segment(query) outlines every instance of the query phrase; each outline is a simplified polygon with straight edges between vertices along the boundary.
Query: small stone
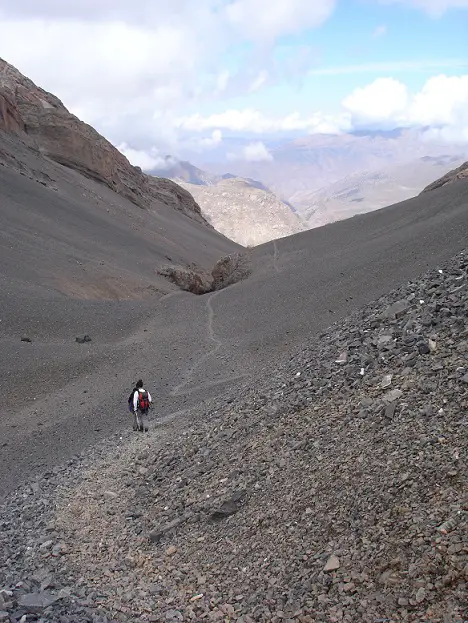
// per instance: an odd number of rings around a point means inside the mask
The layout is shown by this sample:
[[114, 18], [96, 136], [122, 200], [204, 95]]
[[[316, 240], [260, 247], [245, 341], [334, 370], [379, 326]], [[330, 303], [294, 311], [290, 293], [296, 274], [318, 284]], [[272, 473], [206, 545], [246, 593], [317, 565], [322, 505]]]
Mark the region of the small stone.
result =
[[418, 604], [425, 600], [426, 592], [425, 588], [421, 587], [420, 587], [417, 592], [415, 598], [415, 599]]
[[52, 540], [48, 540], [46, 541], [40, 545], [39, 549], [41, 550], [45, 550], [52, 546], [53, 545], [53, 541]]
[[10, 617], [8, 613], [9, 612], [1, 611], [0, 612], [0, 622], [8, 622], [10, 621]]
[[239, 491], [231, 496], [229, 499], [225, 500], [219, 508], [212, 513], [211, 519], [218, 520], [226, 518], [236, 513], [240, 509], [241, 505], [241, 499], [245, 493], [244, 491]]
[[330, 572], [335, 571], [340, 568], [340, 563], [338, 557], [334, 555], [331, 555], [327, 561], [327, 562], [323, 570], [325, 572]]
[[405, 607], [409, 605], [409, 602], [407, 598], [401, 597], [398, 600], [398, 605]]
[[92, 341], [89, 335], [88, 335], [81, 336], [77, 336], [76, 338], [76, 342], [80, 344], [86, 343]]
[[393, 402], [399, 399], [403, 394], [402, 390], [397, 389], [393, 389], [385, 394], [383, 397], [384, 402], [388, 404]]
[[397, 319], [404, 316], [410, 307], [409, 301], [405, 300], [401, 300], [388, 307], [384, 313], [384, 317], [389, 318]]
[[177, 547], [176, 547], [173, 545], [171, 545], [166, 551], [166, 555], [169, 556], [173, 556], [177, 551]]
[[397, 404], [396, 400], [386, 406], [384, 413], [385, 417], [391, 419], [392, 419], [395, 413], [397, 405]]
[[335, 361], [335, 363], [343, 364], [347, 362], [348, 360], [348, 355], [347, 351], [342, 352], [339, 356]]
[[384, 389], [390, 386], [392, 381], [392, 376], [393, 375], [389, 374], [383, 377], [381, 384], [381, 388]]
[[423, 343], [422, 343], [418, 345], [418, 350], [421, 355], [429, 354], [431, 351], [429, 344]]
[[118, 496], [115, 492], [108, 490], [109, 491], [105, 491], [103, 495], [106, 500], [112, 500], [117, 498]]

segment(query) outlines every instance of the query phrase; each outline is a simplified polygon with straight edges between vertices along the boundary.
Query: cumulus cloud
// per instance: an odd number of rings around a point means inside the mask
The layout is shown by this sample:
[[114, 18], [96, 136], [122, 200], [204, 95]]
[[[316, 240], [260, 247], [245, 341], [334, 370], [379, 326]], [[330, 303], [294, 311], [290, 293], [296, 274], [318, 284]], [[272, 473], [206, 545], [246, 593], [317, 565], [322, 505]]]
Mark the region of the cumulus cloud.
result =
[[152, 148], [148, 151], [144, 151], [131, 148], [125, 142], [117, 146], [117, 148], [121, 153], [125, 155], [132, 165], [139, 166], [142, 170], [147, 171], [155, 169], [167, 169], [174, 165], [177, 161], [172, 157], [165, 157], [161, 156], [156, 148]]
[[244, 146], [242, 154], [244, 159], [249, 162], [272, 161], [273, 157], [266, 147], [263, 142], [254, 142]]
[[379, 127], [384, 128], [407, 127], [433, 127], [440, 137], [464, 137], [468, 129], [468, 75], [456, 76], [448, 76], [441, 74], [429, 79], [419, 92], [412, 93], [404, 83], [393, 78], [378, 78], [366, 86], [357, 88], [342, 100], [341, 112], [333, 115], [316, 112], [306, 115], [295, 112], [282, 116], [269, 116], [256, 109], [228, 109], [223, 112], [205, 116], [197, 114], [175, 118], [174, 125], [182, 131], [194, 133], [201, 133], [215, 129], [228, 130], [232, 132], [265, 135], [263, 134], [300, 131], [310, 133], [337, 134], [362, 127]]
[[202, 148], [209, 149], [214, 147], [218, 147], [222, 143], [223, 137], [221, 130], [217, 129], [211, 133], [211, 136], [200, 139], [199, 144]]
[[343, 107], [350, 114], [353, 125], [366, 124], [384, 124], [394, 126], [411, 126], [430, 127], [434, 128], [427, 136], [436, 136], [450, 140], [456, 137], [463, 142], [468, 132], [468, 75], [456, 76], [440, 75], [429, 78], [419, 92], [411, 94], [405, 84], [392, 78], [380, 78], [365, 87], [356, 89], [343, 102]]
[[302, 116], [297, 111], [282, 117], [273, 117], [264, 115], [260, 110], [248, 108], [243, 110], [229, 109], [224, 112], [206, 116], [198, 114], [180, 117], [175, 120], [175, 124], [183, 130], [194, 132], [199, 132], [214, 128], [227, 129], [236, 132], [247, 132], [259, 134], [301, 130], [318, 133], [339, 133], [344, 130], [350, 129], [348, 115], [328, 115], [317, 112], [307, 116]]
[[379, 78], [367, 86], [362, 88], [357, 88], [347, 97], [343, 100], [342, 104], [345, 110], [349, 112], [356, 123], [367, 122], [381, 122], [393, 120], [399, 117], [405, 110], [408, 104], [408, 94], [407, 87], [400, 82], [392, 78]]

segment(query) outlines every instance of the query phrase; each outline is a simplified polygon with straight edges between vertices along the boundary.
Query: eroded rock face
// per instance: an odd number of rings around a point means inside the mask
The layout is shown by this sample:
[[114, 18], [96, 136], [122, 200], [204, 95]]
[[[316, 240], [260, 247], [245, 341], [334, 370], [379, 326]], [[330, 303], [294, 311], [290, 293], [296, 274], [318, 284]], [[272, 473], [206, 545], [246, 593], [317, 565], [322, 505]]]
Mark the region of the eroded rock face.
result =
[[220, 290], [245, 279], [251, 274], [251, 269], [249, 260], [247, 254], [241, 253], [237, 253], [222, 257], [215, 265], [211, 273], [211, 277], [203, 272], [196, 266], [185, 267], [179, 266], [166, 266], [158, 270], [158, 274], [163, 276], [183, 290], [193, 294], [200, 295]]
[[446, 185], [454, 182], [458, 180], [464, 179], [468, 180], [468, 161], [457, 168], [449, 172], [445, 175], [429, 185], [423, 190], [421, 194], [430, 191], [440, 188]]
[[17, 133], [24, 132], [24, 125], [17, 109], [8, 94], [3, 92], [0, 89], [0, 129], [12, 133]]
[[166, 266], [158, 271], [158, 274], [165, 277], [180, 288], [181, 290], [189, 292], [196, 295], [206, 294], [212, 290], [212, 284], [210, 279], [196, 270], [179, 266]]
[[137, 167], [133, 167], [123, 154], [93, 128], [72, 115], [58, 98], [37, 86], [10, 64], [0, 58], [0, 131], [26, 134], [44, 155], [63, 165], [76, 170], [84, 175], [101, 182], [142, 208], [151, 208], [155, 200], [159, 201], [182, 212], [188, 216], [211, 227], [203, 217], [200, 208], [191, 195], [172, 181], [146, 175]]
[[249, 260], [246, 254], [242, 253], [236, 253], [221, 258], [216, 264], [212, 271], [213, 283], [213, 290], [219, 290], [234, 284], [245, 279], [251, 274], [251, 270]]

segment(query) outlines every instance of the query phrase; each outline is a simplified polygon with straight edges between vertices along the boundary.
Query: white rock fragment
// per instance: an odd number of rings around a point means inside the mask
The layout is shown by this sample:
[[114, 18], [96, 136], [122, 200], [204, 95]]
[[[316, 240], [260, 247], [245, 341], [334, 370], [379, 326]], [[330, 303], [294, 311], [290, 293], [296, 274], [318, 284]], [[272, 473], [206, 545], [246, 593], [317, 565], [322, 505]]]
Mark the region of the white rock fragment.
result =
[[331, 572], [335, 571], [340, 568], [340, 562], [337, 556], [333, 555], [331, 555], [327, 561], [327, 562], [324, 568], [324, 572]]
[[392, 380], [392, 374], [388, 374], [383, 377], [381, 384], [381, 388], [384, 389], [388, 388], [391, 384]]
[[342, 352], [339, 357], [335, 361], [335, 363], [337, 363], [341, 364], [346, 363], [348, 359], [348, 355], [347, 351]]

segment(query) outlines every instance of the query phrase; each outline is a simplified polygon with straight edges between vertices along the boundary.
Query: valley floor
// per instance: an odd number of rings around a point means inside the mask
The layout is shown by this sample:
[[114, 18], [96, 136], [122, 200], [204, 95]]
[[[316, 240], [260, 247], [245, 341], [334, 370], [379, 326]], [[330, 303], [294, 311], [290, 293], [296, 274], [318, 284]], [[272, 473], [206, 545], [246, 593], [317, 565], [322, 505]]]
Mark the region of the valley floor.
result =
[[[466, 488], [467, 330], [467, 258], [460, 254], [468, 238], [468, 187], [457, 183], [403, 204], [258, 247], [251, 252], [252, 275], [245, 281], [205, 297], [175, 292], [157, 300], [75, 304], [64, 298], [22, 297], [8, 285], [1, 291], [10, 313], [1, 319], [2, 385], [0, 487], [4, 500], [1, 513], [0, 613], [4, 620], [75, 621], [302, 621], [408, 621], [461, 622], [466, 615]], [[148, 437], [134, 436], [125, 402], [133, 382], [141, 376], [156, 399], [156, 417]], [[78, 345], [75, 335], [90, 334], [92, 342]], [[20, 342], [26, 329], [33, 342]]]
[[[462, 253], [328, 328], [268, 367], [254, 385], [249, 379], [202, 406], [154, 419], [149, 435], [131, 433], [130, 427], [46, 474], [37, 476], [8, 497], [2, 511], [0, 604], [15, 621], [26, 613], [28, 620], [75, 622], [135, 621], [342, 622], [391, 621], [461, 623], [467, 619], [468, 519], [467, 423], [468, 395], [468, 255]], [[203, 361], [194, 361], [175, 393], [188, 389]], [[208, 313], [209, 357], [221, 348]], [[214, 295], [198, 300], [210, 310]]]

